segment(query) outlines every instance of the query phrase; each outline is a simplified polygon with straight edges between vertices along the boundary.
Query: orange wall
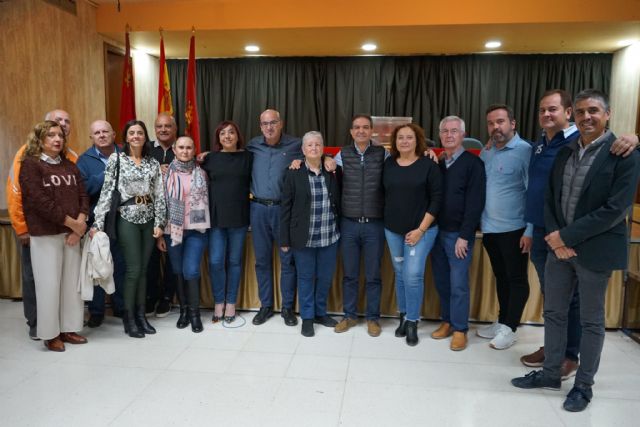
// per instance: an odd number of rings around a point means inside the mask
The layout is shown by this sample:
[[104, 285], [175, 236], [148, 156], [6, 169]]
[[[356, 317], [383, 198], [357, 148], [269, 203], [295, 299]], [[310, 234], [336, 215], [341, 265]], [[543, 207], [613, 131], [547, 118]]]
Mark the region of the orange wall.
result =
[[121, 12], [117, 12], [115, 2], [99, 4], [97, 15], [97, 30], [102, 33], [122, 31], [127, 23], [136, 31], [156, 31], [160, 26], [169, 31], [186, 30], [194, 26], [199, 30], [307, 28], [324, 27], [351, 27], [512, 23], [575, 22], [625, 22], [640, 21], [640, 0], [572, 0], [546, 0], [521, 2], [512, 0], [459, 0], [454, 3], [445, 1], [403, 0], [392, 2], [388, 0], [329, 0], [321, 1], [299, 0], [274, 0], [267, 2], [260, 0], [171, 0], [152, 2], [121, 2]]

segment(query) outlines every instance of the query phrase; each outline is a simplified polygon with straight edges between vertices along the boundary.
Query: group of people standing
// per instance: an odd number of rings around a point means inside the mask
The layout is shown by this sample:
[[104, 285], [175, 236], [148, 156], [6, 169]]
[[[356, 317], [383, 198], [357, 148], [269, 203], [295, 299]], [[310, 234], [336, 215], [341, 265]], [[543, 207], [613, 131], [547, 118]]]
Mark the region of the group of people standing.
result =
[[[459, 351], [467, 348], [469, 324], [469, 269], [478, 227], [496, 279], [500, 315], [494, 323], [475, 332], [497, 350], [512, 347], [529, 293], [527, 269], [530, 252], [544, 293], [545, 347], [521, 359], [527, 366], [544, 366], [544, 370], [511, 381], [517, 388], [558, 387], [560, 381], [576, 374], [576, 383], [564, 404], [567, 410], [583, 410], [590, 400], [604, 335], [604, 292], [612, 269], [626, 266], [625, 214], [632, 202], [639, 172], [636, 135], [617, 139], [606, 127], [610, 112], [607, 95], [593, 89], [580, 92], [573, 103], [565, 90], [550, 90], [540, 99], [539, 120], [544, 133], [534, 145], [518, 137], [513, 110], [505, 104], [490, 105], [485, 113], [490, 140], [478, 157], [464, 150], [465, 122], [461, 117], [447, 116], [438, 124], [443, 153], [439, 160], [427, 147], [424, 130], [416, 124], [403, 124], [392, 131], [390, 151], [374, 143], [372, 117], [360, 113], [353, 117], [350, 132], [353, 142], [343, 147], [334, 159], [324, 155], [323, 134], [311, 130], [300, 139], [284, 134], [280, 112], [269, 109], [260, 114], [261, 135], [244, 144], [238, 125], [226, 120], [215, 129], [214, 151], [196, 156], [193, 139], [178, 137], [174, 118], [161, 114], [156, 121], [156, 134], [171, 142], [172, 159], [163, 165], [152, 154], [154, 149], [165, 159], [167, 148], [151, 142], [144, 122], [132, 121], [125, 126], [122, 150], [114, 144], [115, 135], [109, 123], [99, 120], [91, 125], [92, 145], [75, 164], [66, 144], [70, 122], [46, 120], [35, 127], [20, 158], [20, 172], [14, 175], [10, 199], [12, 222], [23, 212], [27, 230], [15, 228], [21, 242], [29, 244], [37, 301], [37, 317], [31, 313], [29, 291], [25, 288], [25, 310], [32, 338], [42, 338], [49, 350], [64, 351], [64, 343], [86, 343], [81, 334], [84, 305], [76, 288], [80, 261], [79, 241], [88, 228], [91, 239], [103, 231], [114, 193], [119, 192], [117, 244], [111, 241], [117, 279], [114, 303], [122, 313], [125, 332], [137, 339], [156, 332], [147, 319], [147, 266], [154, 250], [167, 251], [181, 313], [176, 326], [200, 332], [200, 262], [207, 247], [215, 307], [212, 322], [234, 320], [246, 233], [250, 224], [261, 307], [252, 322], [260, 326], [274, 315], [273, 250], [278, 247], [280, 263], [281, 316], [289, 327], [298, 323], [294, 310], [297, 289], [302, 335], [312, 337], [316, 323], [343, 333], [356, 326], [361, 268], [365, 281], [367, 333], [374, 338], [380, 335], [381, 263], [386, 239], [394, 269], [396, 298], [400, 320], [395, 335], [411, 346], [418, 344], [418, 323], [421, 318], [426, 260], [431, 252], [434, 279], [439, 296], [442, 322], [430, 336], [435, 339], [451, 338], [450, 350]], [[333, 281], [339, 245], [343, 264], [343, 318], [338, 322], [327, 314], [327, 298]], [[89, 322], [98, 326], [104, 313], [104, 292], [96, 290]], [[15, 195], [20, 193], [21, 209], [16, 209]]]

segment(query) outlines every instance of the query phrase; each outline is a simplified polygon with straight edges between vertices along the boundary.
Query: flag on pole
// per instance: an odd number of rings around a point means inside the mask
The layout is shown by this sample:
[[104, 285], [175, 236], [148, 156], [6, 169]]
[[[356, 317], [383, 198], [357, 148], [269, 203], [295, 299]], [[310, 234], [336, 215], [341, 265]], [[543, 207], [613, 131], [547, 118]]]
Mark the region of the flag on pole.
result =
[[190, 47], [188, 64], [187, 79], [186, 104], [185, 114], [186, 124], [185, 133], [194, 140], [196, 153], [200, 153], [199, 128], [199, 123], [196, 99], [196, 74], [195, 51], [195, 35], [192, 34], [190, 42]]
[[135, 107], [134, 79], [133, 76], [132, 63], [130, 55], [130, 47], [128, 26], [127, 25], [126, 36], [126, 45], [124, 61], [121, 97], [120, 114], [120, 129], [122, 130], [127, 122], [136, 118]]
[[172, 101], [168, 71], [165, 59], [165, 55], [163, 38], [161, 31], [160, 49], [159, 72], [158, 104], [158, 114], [162, 113], [166, 113], [173, 116], [173, 112]]

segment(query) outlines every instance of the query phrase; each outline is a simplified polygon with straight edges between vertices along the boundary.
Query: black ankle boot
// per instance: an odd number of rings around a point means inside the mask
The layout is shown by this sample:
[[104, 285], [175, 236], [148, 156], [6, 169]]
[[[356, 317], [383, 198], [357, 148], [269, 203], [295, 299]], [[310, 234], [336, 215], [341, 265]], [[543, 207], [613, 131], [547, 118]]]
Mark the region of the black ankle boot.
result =
[[180, 308], [180, 314], [178, 320], [176, 324], [177, 328], [182, 329], [186, 328], [189, 324], [189, 318], [187, 314], [187, 300], [185, 294], [185, 287], [183, 275], [179, 274], [176, 277], [176, 292], [179, 300]]
[[418, 344], [417, 325], [417, 321], [405, 321], [406, 327], [406, 343], [410, 346], [414, 346]]
[[199, 303], [200, 299], [200, 295], [199, 291], [200, 281], [198, 277], [198, 279], [185, 280], [187, 298], [189, 302], [188, 305], [188, 312], [189, 320], [191, 324], [191, 328], [193, 332], [198, 333], [202, 331], [203, 327], [200, 315]]
[[145, 305], [140, 305], [136, 307], [135, 319], [135, 323], [141, 331], [147, 334], [155, 334], [156, 332], [155, 327], [151, 326], [146, 318], [145, 311]]
[[400, 313], [400, 323], [396, 330], [395, 331], [395, 336], [398, 337], [405, 337], [406, 335], [406, 313]]
[[134, 318], [129, 311], [125, 309], [122, 316], [125, 334], [126, 332], [130, 337], [137, 338], [144, 338], [145, 336], [144, 332], [139, 329], [135, 322]]

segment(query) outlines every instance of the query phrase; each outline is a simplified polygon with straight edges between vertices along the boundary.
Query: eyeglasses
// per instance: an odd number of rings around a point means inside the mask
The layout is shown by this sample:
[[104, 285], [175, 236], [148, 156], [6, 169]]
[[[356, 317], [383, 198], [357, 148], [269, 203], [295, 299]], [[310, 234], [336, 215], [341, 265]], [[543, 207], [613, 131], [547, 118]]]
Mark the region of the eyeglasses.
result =
[[276, 126], [279, 122], [280, 124], [280, 120], [271, 120], [273, 121], [264, 122], [260, 122], [260, 126], [263, 127]]
[[450, 135], [454, 136], [462, 132], [458, 129], [440, 129], [439, 133], [442, 135]]

